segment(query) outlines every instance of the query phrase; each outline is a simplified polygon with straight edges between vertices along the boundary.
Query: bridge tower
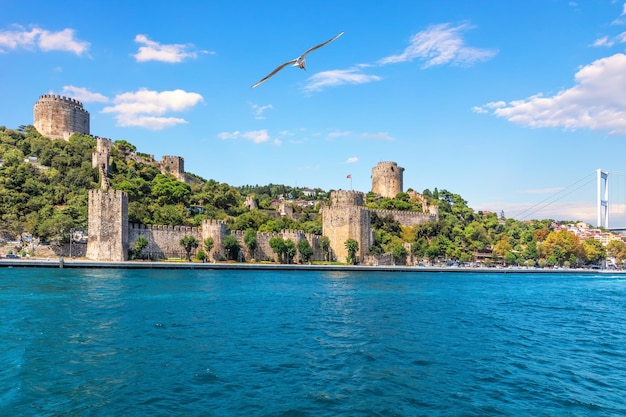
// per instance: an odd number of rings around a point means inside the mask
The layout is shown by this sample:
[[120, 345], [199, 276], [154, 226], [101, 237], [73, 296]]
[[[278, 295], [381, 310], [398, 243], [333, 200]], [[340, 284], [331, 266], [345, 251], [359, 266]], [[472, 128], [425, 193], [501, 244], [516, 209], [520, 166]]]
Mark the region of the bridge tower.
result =
[[597, 227], [603, 227], [607, 229], [609, 228], [609, 205], [608, 182], [608, 171], [604, 171], [598, 168], [597, 173]]

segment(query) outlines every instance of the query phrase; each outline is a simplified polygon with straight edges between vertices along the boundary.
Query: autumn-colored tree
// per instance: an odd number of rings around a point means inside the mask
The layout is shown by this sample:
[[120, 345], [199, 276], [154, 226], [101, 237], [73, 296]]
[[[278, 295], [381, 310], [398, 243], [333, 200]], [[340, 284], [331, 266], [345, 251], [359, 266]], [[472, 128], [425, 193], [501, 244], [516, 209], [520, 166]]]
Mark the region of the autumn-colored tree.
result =
[[591, 238], [582, 241], [582, 246], [584, 255], [585, 263], [596, 264], [605, 259], [607, 254], [607, 248], [603, 246], [601, 242], [595, 239]]
[[565, 230], [557, 230], [549, 233], [545, 240], [541, 245], [542, 251], [547, 259], [554, 258], [556, 262], [556, 264], [561, 265], [567, 260], [571, 262], [572, 257], [578, 259], [582, 257], [583, 253], [583, 249], [577, 236], [570, 232]]

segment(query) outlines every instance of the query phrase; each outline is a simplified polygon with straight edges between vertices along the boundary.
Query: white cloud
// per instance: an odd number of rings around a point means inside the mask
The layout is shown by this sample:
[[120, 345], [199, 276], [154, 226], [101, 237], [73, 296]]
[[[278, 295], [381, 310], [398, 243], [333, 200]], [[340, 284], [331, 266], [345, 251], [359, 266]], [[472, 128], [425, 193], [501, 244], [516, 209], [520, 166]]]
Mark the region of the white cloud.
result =
[[81, 55], [89, 49], [90, 43], [85, 41], [80, 40], [75, 37], [75, 30], [67, 28], [57, 32], [53, 32], [36, 27], [26, 30], [22, 26], [17, 26], [17, 30], [9, 31], [0, 31], [0, 53], [19, 48], [34, 50], [37, 46], [41, 51], [54, 51], [52, 50], [71, 52], [77, 55]]
[[135, 42], [145, 45], [138, 48], [138, 53], [133, 55], [137, 62], [157, 61], [171, 63], [176, 63], [181, 62], [187, 58], [197, 58], [198, 53], [209, 53], [206, 51], [189, 51], [190, 48], [194, 48], [192, 44], [167, 44], [163, 45], [149, 39], [145, 35], [139, 34], [135, 36]]
[[359, 158], [357, 157], [349, 157], [346, 162], [347, 163], [349, 164], [358, 162]]
[[347, 84], [362, 84], [380, 80], [381, 77], [374, 75], [362, 74], [360, 69], [352, 68], [353, 69], [324, 71], [315, 74], [307, 79], [308, 83], [304, 88], [305, 91], [310, 92], [320, 91], [327, 87], [332, 87]]
[[389, 141], [396, 140], [386, 132], [380, 132], [378, 133], [362, 133], [361, 136], [366, 138], [369, 139], [380, 140]]
[[262, 114], [267, 110], [269, 110], [273, 108], [271, 104], [263, 106], [260, 106], [256, 104], [252, 104], [252, 106], [251, 106], [253, 110], [255, 115], [255, 119], [260, 120], [265, 119], [265, 116]]
[[259, 143], [267, 142], [269, 140], [269, 136], [267, 132], [267, 130], [259, 130], [255, 131], [250, 131], [243, 134], [243, 137], [253, 142], [258, 144]]
[[609, 40], [608, 36], [604, 36], [593, 42], [592, 46], [597, 47], [602, 47], [604, 46], [609, 47], [613, 46], [614, 42], [611, 40]]
[[332, 139], [342, 137], [346, 137], [351, 135], [352, 133], [349, 131], [342, 131], [334, 130], [336, 131], [332, 131], [328, 134], [328, 138]]
[[496, 102], [490, 102], [482, 106], [476, 106], [472, 108], [472, 111], [476, 113], [484, 114], [485, 113], [489, 113], [489, 110], [500, 108], [506, 106], [506, 102], [502, 101], [498, 101]]
[[[218, 138], [222, 140], [235, 140], [241, 138], [251, 141], [255, 143], [263, 143], [269, 141], [270, 137], [266, 130], [256, 130], [258, 131], [239, 132], [241, 131], [229, 132], [222, 132], [217, 135]], [[279, 139], [274, 139], [274, 144], [280, 144], [282, 143]]]
[[379, 64], [387, 64], [413, 61], [415, 59], [420, 59], [424, 62], [422, 66], [424, 68], [445, 64], [462, 65], [468, 65], [478, 61], [485, 61], [496, 55], [497, 50], [483, 49], [466, 46], [464, 41], [460, 33], [471, 28], [468, 24], [464, 24], [453, 27], [446, 23], [428, 27], [427, 29], [416, 34], [411, 37], [410, 44], [401, 54], [389, 56], [379, 60]]
[[217, 135], [218, 138], [222, 140], [231, 140], [236, 139], [240, 136], [240, 132], [238, 131], [234, 131], [236, 132], [222, 132]]
[[626, 15], [626, 3], [624, 3], [623, 8], [621, 15], [623, 16]]
[[69, 86], [64, 86], [61, 95], [63, 95], [74, 98], [84, 103], [93, 102], [102, 102], [104, 103], [110, 101], [107, 97], [101, 94], [91, 92], [85, 88], [77, 87], [71, 85]]
[[74, 38], [75, 31], [72, 29], [65, 29], [58, 32], [51, 32], [46, 30], [42, 30], [39, 36], [39, 46], [42, 50], [47, 51], [55, 50], [71, 52], [75, 53], [76, 55], [80, 55], [88, 49], [90, 45], [88, 42], [78, 40]]
[[498, 106], [493, 110], [493, 114], [518, 124], [536, 128], [549, 127], [558, 127], [572, 130], [579, 129], [588, 129], [602, 131], [607, 131], [612, 134], [626, 135], [626, 55], [620, 53], [597, 60], [581, 68], [575, 75], [575, 85], [550, 97], [544, 97], [541, 93], [522, 100], [512, 101], [503, 106]]
[[194, 106], [203, 100], [202, 96], [199, 94], [178, 89], [177, 90], [157, 92], [145, 89], [141, 89], [134, 92], [129, 92], [118, 95], [113, 99], [114, 106], [105, 107], [102, 111], [102, 113], [114, 113], [119, 126], [135, 126], [147, 128], [153, 130], [158, 130], [178, 124], [187, 123], [187, 121], [181, 118], [167, 117], [161, 117], [166, 113], [183, 111]]
[[617, 43], [626, 43], [626, 32], [623, 32], [611, 38], [607, 36], [602, 37], [596, 40], [592, 45], [592, 46], [597, 47], [611, 47], [615, 45]]

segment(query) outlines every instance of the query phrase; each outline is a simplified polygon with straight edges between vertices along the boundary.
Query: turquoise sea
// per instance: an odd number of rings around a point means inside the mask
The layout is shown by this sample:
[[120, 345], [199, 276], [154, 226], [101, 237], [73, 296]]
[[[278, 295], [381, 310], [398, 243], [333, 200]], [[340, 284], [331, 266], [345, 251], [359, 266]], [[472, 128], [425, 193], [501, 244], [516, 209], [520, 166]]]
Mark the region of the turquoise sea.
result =
[[626, 415], [626, 275], [526, 274], [483, 273], [178, 270], [1, 268], [0, 277], [0, 416], [621, 416]]

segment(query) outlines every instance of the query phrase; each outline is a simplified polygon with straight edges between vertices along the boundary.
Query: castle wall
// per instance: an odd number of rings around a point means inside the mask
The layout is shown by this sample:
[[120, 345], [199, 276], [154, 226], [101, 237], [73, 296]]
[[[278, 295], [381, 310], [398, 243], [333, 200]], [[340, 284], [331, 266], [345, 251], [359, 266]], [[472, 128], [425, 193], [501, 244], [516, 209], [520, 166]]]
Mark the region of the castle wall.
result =
[[90, 121], [89, 112], [84, 109], [82, 103], [74, 99], [68, 97], [56, 95], [42, 95], [34, 106], [34, 125], [38, 132], [44, 136], [55, 139], [63, 139], [68, 140], [73, 133], [89, 134], [90, 130]]
[[199, 243], [198, 250], [202, 248], [202, 229], [197, 227], [179, 226], [155, 225], [131, 224], [129, 227], [128, 238], [130, 243], [129, 248], [133, 247], [135, 242], [138, 237], [143, 237], [148, 241], [148, 245], [143, 249], [141, 255], [145, 258], [154, 260], [172, 258], [185, 258], [186, 254], [185, 249], [179, 244], [181, 239], [188, 236], [193, 236]]
[[375, 213], [380, 217], [388, 217], [390, 216], [404, 226], [413, 226], [423, 224], [429, 222], [438, 222], [438, 215], [431, 213], [422, 213], [409, 211], [391, 210], [369, 210], [374, 213]]
[[86, 258], [101, 261], [127, 261], [128, 245], [128, 195], [120, 190], [89, 190], [88, 227], [88, 241]]
[[394, 198], [398, 193], [403, 192], [403, 174], [404, 168], [400, 167], [394, 162], [379, 162], [372, 170], [372, 189], [371, 191], [384, 197], [390, 198]]
[[[261, 232], [257, 233], [257, 247], [253, 253], [250, 253], [246, 246], [244, 241], [245, 231], [232, 231], [231, 233], [238, 241], [241, 249], [244, 253], [244, 258], [247, 260], [253, 259], [265, 261], [276, 261], [277, 255], [272, 249], [269, 243], [272, 238], [276, 237], [293, 241], [297, 245], [300, 239], [307, 240], [314, 251], [311, 260], [318, 261], [323, 260], [323, 254], [321, 250], [319, 241], [320, 236], [295, 230], [284, 230], [278, 233], [266, 232]], [[302, 261], [298, 253], [292, 261], [297, 263]]]
[[[203, 245], [204, 240], [210, 237], [215, 241], [208, 259], [225, 260], [225, 254], [222, 247], [223, 237], [228, 234], [223, 221], [215, 220], [204, 220], [202, 227], [151, 225], [133, 224], [129, 225], [128, 234], [129, 248], [133, 247], [137, 238], [142, 237], [148, 241], [148, 245], [144, 248], [140, 254], [142, 258], [154, 260], [173, 258], [183, 258], [187, 255], [180, 243], [181, 238], [192, 236], [199, 242], [197, 250], [190, 255], [194, 257], [200, 249], [204, 250]], [[314, 250], [312, 260], [322, 260], [323, 256], [319, 242], [319, 236], [298, 231], [285, 230], [279, 233], [257, 233], [257, 247], [253, 254], [249, 252], [244, 242], [245, 231], [237, 230], [230, 233], [238, 242], [244, 260], [255, 259], [265, 261], [276, 261], [276, 256], [269, 244], [270, 239], [277, 237], [291, 240], [297, 245], [299, 240], [306, 239]], [[301, 261], [297, 254], [293, 262]]]

